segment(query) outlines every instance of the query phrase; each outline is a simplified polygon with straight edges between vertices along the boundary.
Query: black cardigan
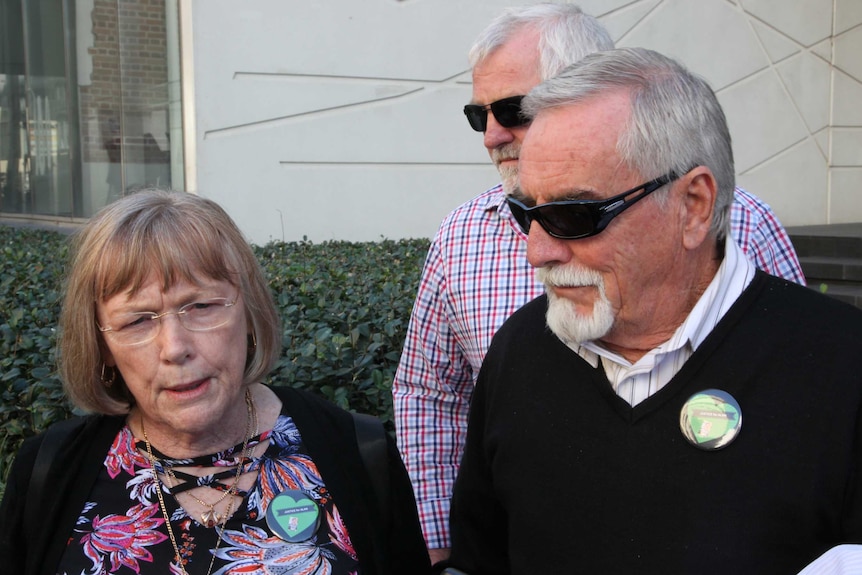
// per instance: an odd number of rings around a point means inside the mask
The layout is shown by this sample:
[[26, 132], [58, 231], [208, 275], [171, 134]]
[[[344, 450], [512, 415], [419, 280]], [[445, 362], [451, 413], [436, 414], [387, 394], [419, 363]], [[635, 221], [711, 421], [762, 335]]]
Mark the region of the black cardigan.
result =
[[[359, 455], [352, 415], [309, 393], [285, 387], [272, 387], [283, 404], [282, 413], [292, 417], [312, 458], [336, 501], [347, 526], [364, 574], [420, 574], [429, 571], [427, 553], [420, 530], [413, 492], [394, 442], [388, 437], [389, 465], [390, 518], [387, 522], [380, 516], [371, 481]], [[43, 435], [26, 440], [17, 455], [10, 474], [0, 512], [0, 571], [25, 575], [53, 575], [65, 548], [67, 534], [71, 532], [96, 479], [105, 456], [116, 434], [124, 423], [124, 417], [88, 416], [66, 438], [62, 448], [50, 467], [45, 493], [27, 494], [32, 469]], [[35, 530], [30, 539], [25, 528], [25, 514], [35, 514]]]

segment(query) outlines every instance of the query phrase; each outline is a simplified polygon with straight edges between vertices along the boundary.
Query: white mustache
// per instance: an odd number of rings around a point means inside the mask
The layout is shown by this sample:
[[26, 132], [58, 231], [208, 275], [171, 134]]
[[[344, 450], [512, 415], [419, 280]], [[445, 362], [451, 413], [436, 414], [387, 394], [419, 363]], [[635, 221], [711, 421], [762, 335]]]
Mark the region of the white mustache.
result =
[[603, 276], [594, 270], [570, 265], [564, 266], [555, 266], [539, 268], [536, 271], [536, 278], [548, 287], [570, 287], [593, 286], [597, 287], [603, 294], [604, 290]]
[[491, 155], [492, 161], [496, 164], [506, 160], [514, 160], [518, 159], [520, 150], [518, 145], [513, 144], [507, 144], [491, 150]]

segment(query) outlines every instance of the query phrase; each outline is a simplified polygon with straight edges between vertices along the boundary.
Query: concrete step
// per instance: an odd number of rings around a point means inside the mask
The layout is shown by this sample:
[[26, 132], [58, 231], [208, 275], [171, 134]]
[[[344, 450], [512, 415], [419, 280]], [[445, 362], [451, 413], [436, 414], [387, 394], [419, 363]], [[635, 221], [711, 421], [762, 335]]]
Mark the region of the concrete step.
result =
[[858, 308], [862, 309], [862, 285], [855, 283], [848, 283], [831, 281], [821, 282], [814, 280], [808, 280], [808, 288], [818, 291], [836, 299], [846, 302]]
[[862, 223], [852, 223], [815, 226], [803, 226], [787, 228], [789, 234], [799, 257], [809, 256], [862, 258]]
[[862, 309], [862, 223], [850, 223], [815, 226], [805, 226], [786, 228], [798, 256], [809, 287]]
[[798, 257], [804, 273], [809, 282], [816, 280], [828, 282], [836, 280], [862, 282], [862, 258], [844, 257], [835, 257], [809, 255]]

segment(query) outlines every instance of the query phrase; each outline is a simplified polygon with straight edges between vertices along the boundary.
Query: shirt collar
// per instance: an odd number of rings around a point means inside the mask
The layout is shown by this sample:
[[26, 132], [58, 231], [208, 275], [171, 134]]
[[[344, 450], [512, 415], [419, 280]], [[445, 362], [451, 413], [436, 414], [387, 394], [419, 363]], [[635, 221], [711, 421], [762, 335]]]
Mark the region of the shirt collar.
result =
[[489, 211], [492, 210], [496, 210], [500, 212], [508, 211], [508, 205], [506, 201], [506, 195], [503, 190], [502, 183], [499, 183], [485, 192], [483, 194], [479, 199], [478, 207], [483, 210]]
[[[672, 352], [688, 346], [691, 352], [697, 349], [753, 279], [755, 272], [755, 267], [735, 241], [725, 241], [724, 259], [714, 277], [689, 314], [670, 339], [649, 352], [634, 364], [654, 362], [657, 355]], [[591, 340], [581, 345], [571, 345], [572, 349], [595, 368], [598, 364], [599, 355], [613, 362], [631, 365], [621, 356], [608, 350]]]
[[698, 348], [754, 278], [755, 266], [745, 255], [739, 245], [731, 239], [725, 242], [724, 258], [715, 276], [686, 319], [671, 339], [677, 341], [676, 348], [689, 342], [693, 350]]
[[514, 217], [506, 200], [508, 196], [503, 189], [502, 182], [490, 190], [491, 193], [486, 193], [480, 201], [479, 208], [488, 212], [496, 212], [501, 219], [508, 224], [519, 238], [526, 241], [528, 237], [521, 229]]

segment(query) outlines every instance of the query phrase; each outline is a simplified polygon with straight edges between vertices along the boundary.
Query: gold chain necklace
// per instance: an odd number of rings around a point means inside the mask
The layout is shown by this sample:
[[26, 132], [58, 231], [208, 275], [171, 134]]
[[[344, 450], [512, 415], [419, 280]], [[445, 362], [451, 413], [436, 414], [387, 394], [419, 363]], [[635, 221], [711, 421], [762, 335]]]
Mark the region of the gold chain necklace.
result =
[[[257, 428], [257, 416], [253, 398], [249, 389], [246, 389], [245, 399], [248, 410], [248, 418], [245, 439], [243, 443], [242, 456], [233, 484], [218, 501], [211, 506], [193, 496], [201, 505], [210, 506], [210, 511], [202, 514], [203, 524], [212, 528], [215, 524], [210, 525], [207, 516], [219, 518], [221, 522], [217, 540], [206, 575], [211, 575], [217, 551], [220, 545], [227, 521], [232, 514], [234, 501], [230, 500], [224, 516], [220, 518], [214, 511], [214, 506], [235, 490], [242, 472], [244, 460], [250, 458], [250, 453], [248, 449], [249, 435], [252, 424]], [[155, 466], [156, 459], [153, 454], [151, 445], [144, 426], [143, 419], [141, 419], [141, 427], [144, 438], [151, 469], [156, 485], [156, 490], [158, 499], [170, 540], [174, 549], [176, 561], [183, 574], [187, 575], [177, 541], [174, 535], [162, 492], [162, 485]]]
[[[210, 529], [230, 516], [230, 506], [223, 517], [215, 511], [215, 507], [229, 496], [236, 495], [238, 483], [244, 463], [250, 456], [252, 450], [248, 449], [249, 438], [255, 437], [258, 433], [258, 422], [256, 410], [253, 401], [249, 402], [249, 397], [247, 393], [248, 418], [247, 422], [246, 437], [240, 455], [240, 461], [234, 481], [223, 493], [221, 497], [212, 503], [208, 503], [195, 496], [190, 490], [185, 492], [200, 505], [210, 509], [200, 515], [201, 523]], [[165, 467], [165, 477], [169, 479], [168, 486], [169, 490], [173, 488], [177, 478], [170, 467]]]

